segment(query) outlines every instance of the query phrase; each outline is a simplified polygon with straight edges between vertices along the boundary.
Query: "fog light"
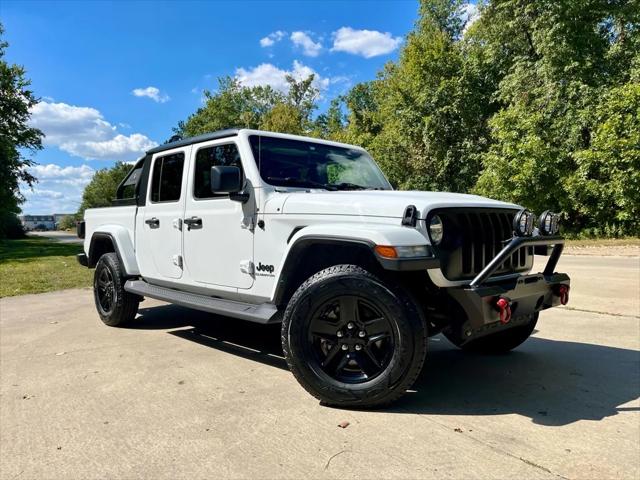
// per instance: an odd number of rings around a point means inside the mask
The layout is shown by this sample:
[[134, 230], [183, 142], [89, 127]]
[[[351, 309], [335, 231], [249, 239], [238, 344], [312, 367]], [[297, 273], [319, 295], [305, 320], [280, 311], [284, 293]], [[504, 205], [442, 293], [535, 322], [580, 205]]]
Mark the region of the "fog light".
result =
[[526, 209], [521, 209], [514, 217], [513, 223], [513, 227], [514, 233], [518, 236], [531, 236], [533, 231], [534, 221], [535, 217], [533, 213]]
[[559, 230], [559, 215], [547, 210], [540, 215], [538, 228], [540, 232], [544, 235], [556, 235]]

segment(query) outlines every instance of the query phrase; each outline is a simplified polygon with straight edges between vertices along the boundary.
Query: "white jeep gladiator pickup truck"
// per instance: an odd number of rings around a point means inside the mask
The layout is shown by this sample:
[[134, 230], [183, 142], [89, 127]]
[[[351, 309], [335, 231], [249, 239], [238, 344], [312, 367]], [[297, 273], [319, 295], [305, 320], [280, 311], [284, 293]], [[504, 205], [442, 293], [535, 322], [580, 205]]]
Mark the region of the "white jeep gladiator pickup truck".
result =
[[[99, 317], [110, 327], [134, 320], [140, 300], [149, 297], [238, 319], [262, 323], [282, 322], [282, 347], [290, 369], [305, 389], [327, 405], [371, 407], [386, 404], [400, 397], [413, 384], [424, 363], [428, 337], [441, 333], [462, 349], [489, 353], [510, 351], [526, 340], [535, 328], [539, 311], [568, 302], [569, 276], [554, 272], [564, 244], [558, 233], [558, 215], [548, 211], [538, 217], [516, 205], [471, 195], [436, 192], [394, 191], [371, 157], [360, 147], [304, 137], [243, 129], [229, 129], [161, 145], [148, 151], [119, 186], [113, 207], [87, 210], [77, 232], [84, 240], [84, 253], [77, 258], [81, 264], [94, 269], [94, 298]], [[549, 257], [542, 273], [531, 273], [535, 253]]]

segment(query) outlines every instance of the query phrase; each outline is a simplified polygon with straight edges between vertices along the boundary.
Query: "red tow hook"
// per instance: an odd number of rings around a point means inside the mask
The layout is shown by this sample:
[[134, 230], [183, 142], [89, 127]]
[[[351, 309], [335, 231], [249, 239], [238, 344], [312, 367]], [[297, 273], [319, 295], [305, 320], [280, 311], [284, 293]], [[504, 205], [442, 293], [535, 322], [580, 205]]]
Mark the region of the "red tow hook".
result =
[[567, 285], [561, 284], [556, 287], [556, 294], [560, 299], [560, 301], [562, 305], [566, 305], [568, 303], [569, 299], [569, 291], [570, 287]]
[[511, 307], [509, 301], [505, 298], [499, 298], [496, 302], [496, 307], [499, 312], [500, 323], [504, 324], [508, 323], [511, 319], [512, 312], [511, 311]]

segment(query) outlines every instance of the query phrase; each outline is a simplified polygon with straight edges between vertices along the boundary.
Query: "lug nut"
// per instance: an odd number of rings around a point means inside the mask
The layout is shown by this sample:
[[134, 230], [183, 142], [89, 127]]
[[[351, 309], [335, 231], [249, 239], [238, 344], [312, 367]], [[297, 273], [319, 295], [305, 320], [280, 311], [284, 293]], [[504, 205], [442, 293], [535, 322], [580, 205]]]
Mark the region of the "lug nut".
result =
[[355, 326], [353, 322], [349, 322], [347, 326], [348, 329], [353, 329]]
[[348, 349], [348, 345], [347, 344], [343, 344], [341, 347], [342, 350], [346, 350]]
[[364, 338], [366, 334], [366, 332], [364, 331], [359, 331], [358, 335], [360, 338]]
[[344, 335], [342, 331], [338, 330], [336, 334], [338, 338], [344, 337], [342, 336]]
[[358, 344], [355, 345], [355, 350], [360, 351], [362, 349], [362, 345]]

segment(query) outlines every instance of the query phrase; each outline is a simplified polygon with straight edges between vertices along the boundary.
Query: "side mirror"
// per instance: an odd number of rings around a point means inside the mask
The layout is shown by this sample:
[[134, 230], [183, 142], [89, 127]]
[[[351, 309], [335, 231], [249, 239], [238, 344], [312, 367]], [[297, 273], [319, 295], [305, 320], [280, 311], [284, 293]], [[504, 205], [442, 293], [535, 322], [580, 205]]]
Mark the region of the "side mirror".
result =
[[240, 169], [235, 166], [213, 166], [211, 169], [210, 181], [212, 193], [232, 193], [239, 192], [242, 187], [242, 177]]

